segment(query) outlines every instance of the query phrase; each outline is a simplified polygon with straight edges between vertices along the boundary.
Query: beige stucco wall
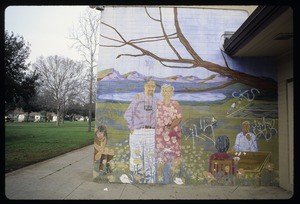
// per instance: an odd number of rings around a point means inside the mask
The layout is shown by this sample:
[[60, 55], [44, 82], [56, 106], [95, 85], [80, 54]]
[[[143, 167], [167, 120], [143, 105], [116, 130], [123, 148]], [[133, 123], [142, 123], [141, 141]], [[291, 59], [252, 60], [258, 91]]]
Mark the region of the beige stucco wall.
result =
[[[291, 51], [288, 53], [286, 53], [278, 58], [278, 115], [279, 129], [278, 133], [279, 137], [279, 185], [286, 190], [294, 192], [293, 187], [293, 179], [294, 171], [293, 167], [289, 167], [291, 162], [293, 165], [293, 156], [294, 152], [293, 145], [293, 131], [289, 130], [289, 122], [293, 125], [293, 121], [288, 121], [288, 112], [287, 89], [287, 80], [293, 79], [293, 52]], [[294, 127], [291, 128], [294, 129]]]

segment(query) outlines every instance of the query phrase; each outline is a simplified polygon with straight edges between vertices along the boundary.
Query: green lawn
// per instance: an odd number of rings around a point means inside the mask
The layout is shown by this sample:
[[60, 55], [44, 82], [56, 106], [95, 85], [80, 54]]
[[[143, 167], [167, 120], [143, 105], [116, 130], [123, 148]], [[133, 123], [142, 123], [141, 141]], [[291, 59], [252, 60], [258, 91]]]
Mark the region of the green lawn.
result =
[[88, 132], [88, 122], [62, 122], [60, 127], [56, 127], [55, 123], [49, 122], [51, 123], [17, 122], [9, 122], [5, 124], [5, 172], [9, 172], [37, 162], [42, 161], [85, 146], [93, 144], [94, 126], [94, 121], [92, 124], [92, 131]]

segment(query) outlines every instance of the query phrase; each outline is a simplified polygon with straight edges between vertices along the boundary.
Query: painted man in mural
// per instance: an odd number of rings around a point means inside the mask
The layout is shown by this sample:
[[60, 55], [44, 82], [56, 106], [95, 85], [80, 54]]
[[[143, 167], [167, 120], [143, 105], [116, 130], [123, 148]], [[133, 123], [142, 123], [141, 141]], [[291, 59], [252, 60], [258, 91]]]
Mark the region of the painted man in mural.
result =
[[158, 102], [157, 106], [156, 137], [157, 164], [157, 174], [158, 182], [166, 184], [169, 183], [173, 183], [173, 181], [183, 183], [179, 177], [180, 172], [181, 156], [181, 133], [180, 124], [182, 116], [182, 112], [180, 104], [176, 101], [171, 99], [174, 94], [174, 87], [169, 84], [164, 84], [161, 89], [161, 93], [163, 98], [162, 100]]
[[237, 134], [235, 143], [234, 148], [235, 151], [246, 151], [257, 152], [258, 150], [257, 142], [256, 140], [256, 136], [251, 132], [250, 131], [250, 122], [248, 121], [244, 121], [242, 124], [242, 130], [241, 132]]
[[156, 113], [157, 107], [156, 105], [158, 100], [154, 94], [156, 86], [155, 82], [152, 80], [150, 80], [145, 83], [143, 93], [138, 93], [134, 98], [130, 104], [124, 115], [126, 121], [130, 132], [129, 138], [130, 152], [130, 178], [132, 183], [156, 183], [155, 160], [154, 154], [155, 146], [155, 135]]

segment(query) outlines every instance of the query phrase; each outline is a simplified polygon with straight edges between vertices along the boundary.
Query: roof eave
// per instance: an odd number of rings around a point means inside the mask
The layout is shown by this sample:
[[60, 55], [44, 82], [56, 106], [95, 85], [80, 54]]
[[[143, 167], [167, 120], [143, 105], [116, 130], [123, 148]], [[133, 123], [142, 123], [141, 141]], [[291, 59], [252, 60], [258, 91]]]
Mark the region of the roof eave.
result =
[[246, 20], [238, 29], [229, 39], [225, 41], [223, 46], [225, 51], [228, 55], [233, 56], [242, 48], [249, 42], [273, 21], [285, 11], [290, 7], [288, 6], [261, 6], [260, 4]]

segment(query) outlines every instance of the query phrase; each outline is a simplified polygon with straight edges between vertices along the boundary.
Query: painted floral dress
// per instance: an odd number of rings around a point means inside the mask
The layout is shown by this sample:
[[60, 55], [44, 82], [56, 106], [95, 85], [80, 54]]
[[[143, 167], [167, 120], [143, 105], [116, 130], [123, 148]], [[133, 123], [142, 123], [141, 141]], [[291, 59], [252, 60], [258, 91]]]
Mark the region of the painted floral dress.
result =
[[157, 107], [156, 128], [156, 144], [155, 144], [158, 160], [165, 162], [170, 159], [179, 158], [181, 157], [181, 130], [179, 124], [171, 129], [168, 129], [167, 126], [171, 124], [174, 119], [178, 118], [178, 119], [182, 117], [182, 111], [180, 106], [177, 101], [171, 100], [167, 106], [163, 101], [158, 102]]

